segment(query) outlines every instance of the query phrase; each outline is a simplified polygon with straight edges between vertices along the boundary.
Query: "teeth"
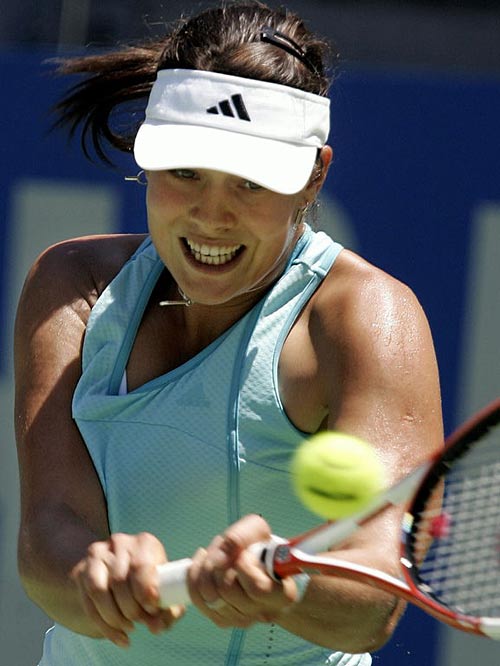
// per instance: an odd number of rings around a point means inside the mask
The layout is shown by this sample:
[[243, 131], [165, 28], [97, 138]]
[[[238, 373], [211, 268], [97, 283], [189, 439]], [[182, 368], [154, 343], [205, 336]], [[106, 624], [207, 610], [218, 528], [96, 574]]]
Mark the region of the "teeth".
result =
[[188, 239], [186, 239], [187, 244], [196, 260], [202, 263], [213, 265], [219, 265], [227, 263], [235, 256], [241, 245], [225, 246], [210, 246], [196, 243]]

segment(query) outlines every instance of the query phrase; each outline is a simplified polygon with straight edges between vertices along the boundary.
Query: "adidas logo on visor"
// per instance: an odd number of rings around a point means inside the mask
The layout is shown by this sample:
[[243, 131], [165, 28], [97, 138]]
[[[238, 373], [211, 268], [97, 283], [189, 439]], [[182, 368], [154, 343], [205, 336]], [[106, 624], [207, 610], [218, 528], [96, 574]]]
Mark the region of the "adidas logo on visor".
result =
[[230, 99], [226, 99], [219, 102], [218, 105], [207, 108], [207, 113], [219, 115], [220, 114], [230, 117], [237, 117], [242, 120], [251, 121], [251, 120], [246, 108], [241, 94], [234, 94]]

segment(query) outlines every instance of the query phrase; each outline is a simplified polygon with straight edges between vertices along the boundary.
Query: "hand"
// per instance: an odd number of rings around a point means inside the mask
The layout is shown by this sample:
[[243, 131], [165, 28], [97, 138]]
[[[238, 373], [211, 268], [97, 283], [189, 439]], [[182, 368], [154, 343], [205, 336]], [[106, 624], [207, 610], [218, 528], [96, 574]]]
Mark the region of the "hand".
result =
[[87, 555], [72, 569], [72, 577], [77, 586], [84, 611], [101, 634], [120, 647], [127, 647], [129, 643], [129, 634], [133, 630], [135, 621], [143, 623], [155, 634], [171, 627], [184, 613], [184, 607], [178, 606], [163, 610], [159, 608], [158, 580], [156, 566], [167, 561], [165, 550], [159, 539], [148, 533], [142, 533], [137, 535], [113, 534], [107, 541], [95, 542], [89, 547]]
[[269, 540], [271, 535], [269, 526], [260, 516], [249, 515], [236, 522], [221, 535], [215, 537], [207, 549], [199, 549], [195, 554], [188, 575], [188, 583], [191, 599], [201, 612], [211, 619], [217, 626], [246, 628], [257, 622], [272, 622], [288, 607], [296, 601], [298, 594], [297, 587], [292, 577], [278, 582], [271, 579], [262, 568], [255, 555], [246, 550], [253, 543]]

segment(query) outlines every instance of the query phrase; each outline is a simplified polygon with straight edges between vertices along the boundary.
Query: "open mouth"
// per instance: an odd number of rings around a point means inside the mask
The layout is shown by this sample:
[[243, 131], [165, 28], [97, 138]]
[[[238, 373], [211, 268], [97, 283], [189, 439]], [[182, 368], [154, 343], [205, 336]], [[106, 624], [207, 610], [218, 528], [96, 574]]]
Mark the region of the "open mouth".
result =
[[201, 244], [195, 242], [187, 238], [183, 238], [184, 245], [194, 259], [198, 262], [207, 265], [219, 266], [224, 265], [232, 261], [240, 254], [244, 247], [243, 245], [220, 246]]

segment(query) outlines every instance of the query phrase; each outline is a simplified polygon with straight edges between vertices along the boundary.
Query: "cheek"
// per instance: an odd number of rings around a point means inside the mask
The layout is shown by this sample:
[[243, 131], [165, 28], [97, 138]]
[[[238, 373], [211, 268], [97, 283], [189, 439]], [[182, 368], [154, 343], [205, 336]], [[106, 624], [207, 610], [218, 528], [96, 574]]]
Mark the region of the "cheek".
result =
[[283, 204], [270, 207], [251, 218], [254, 226], [256, 236], [267, 243], [273, 244], [273, 240], [278, 243], [282, 242], [286, 243], [292, 229], [294, 217], [294, 210], [290, 205]]
[[146, 198], [147, 222], [151, 233], [155, 233], [163, 236], [171, 225], [174, 220], [181, 217], [185, 211], [188, 204], [185, 197], [168, 188], [155, 186], [153, 187], [148, 187]]
[[171, 193], [167, 191], [167, 188], [156, 186], [158, 185], [149, 185], [147, 190], [146, 203], [149, 210], [165, 208], [172, 203], [172, 199]]
[[185, 207], [189, 202], [189, 193], [179, 187], [173, 187], [168, 178], [162, 172], [153, 172], [149, 174], [146, 198], [148, 208], [157, 208], [159, 209]]

